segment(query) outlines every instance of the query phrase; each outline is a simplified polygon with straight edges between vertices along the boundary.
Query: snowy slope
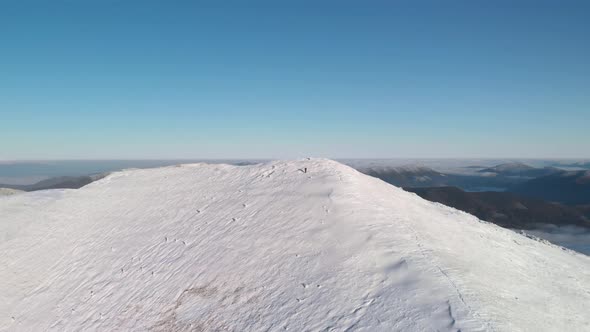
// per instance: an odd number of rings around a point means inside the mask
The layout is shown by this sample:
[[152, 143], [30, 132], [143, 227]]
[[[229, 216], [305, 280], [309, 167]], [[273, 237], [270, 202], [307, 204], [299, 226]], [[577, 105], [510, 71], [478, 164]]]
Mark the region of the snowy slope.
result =
[[123, 331], [127, 330], [180, 331], [188, 330], [271, 331], [484, 331], [590, 331], [590, 258], [513, 233], [456, 210], [427, 201], [335, 162], [315, 159], [240, 167], [202, 164], [118, 172], [78, 190], [50, 191], [0, 197], [0, 331]]

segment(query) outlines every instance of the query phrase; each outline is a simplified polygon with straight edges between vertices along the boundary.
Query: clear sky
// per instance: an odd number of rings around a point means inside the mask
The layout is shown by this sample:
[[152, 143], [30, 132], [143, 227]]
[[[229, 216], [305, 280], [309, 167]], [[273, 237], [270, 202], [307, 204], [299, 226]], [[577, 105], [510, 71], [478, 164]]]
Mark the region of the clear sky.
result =
[[273, 1], [214, 1], [0, 0], [0, 159], [171, 158], [282, 158], [308, 156], [381, 158], [401, 157], [590, 157], [590, 1]]

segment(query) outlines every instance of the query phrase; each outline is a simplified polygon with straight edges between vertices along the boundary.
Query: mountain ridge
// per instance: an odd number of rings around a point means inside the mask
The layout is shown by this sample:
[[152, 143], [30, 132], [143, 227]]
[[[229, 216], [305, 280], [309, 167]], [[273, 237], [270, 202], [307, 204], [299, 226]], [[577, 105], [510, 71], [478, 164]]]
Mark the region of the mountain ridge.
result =
[[8, 235], [0, 242], [3, 262], [0, 266], [0, 287], [11, 290], [0, 296], [0, 329], [46, 330], [89, 329], [161, 330], [218, 329], [260, 330], [303, 329], [352, 329], [421, 331], [426, 330], [546, 330], [589, 326], [583, 304], [588, 302], [590, 295], [579, 291], [581, 285], [590, 285], [590, 260], [585, 256], [528, 238], [480, 220], [468, 214], [424, 199], [335, 162], [320, 158], [246, 166], [194, 164], [154, 169], [119, 171], [79, 189], [28, 193], [0, 198], [0, 228], [17, 223], [23, 227], [2, 232]]
[[455, 187], [432, 187], [428, 188], [404, 188], [405, 190], [416, 193], [423, 198], [462, 210], [474, 215], [483, 220], [489, 221], [504, 227], [523, 229], [534, 229], [539, 224], [553, 224], [557, 226], [573, 225], [590, 229], [590, 220], [585, 215], [585, 209], [545, 201], [538, 199], [523, 197], [510, 192], [467, 192]]
[[536, 178], [513, 186], [509, 190], [514, 193], [531, 197], [573, 205], [577, 205], [590, 204], [590, 171], [586, 170], [581, 170], [577, 171], [568, 171]]

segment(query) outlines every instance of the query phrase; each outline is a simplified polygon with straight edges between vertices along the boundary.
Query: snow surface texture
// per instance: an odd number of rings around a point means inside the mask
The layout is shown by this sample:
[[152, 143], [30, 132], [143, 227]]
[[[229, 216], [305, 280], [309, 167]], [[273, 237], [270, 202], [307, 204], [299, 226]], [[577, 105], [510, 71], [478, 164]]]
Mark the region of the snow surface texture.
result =
[[179, 331], [190, 330], [203, 331], [459, 331], [590, 331], [590, 258], [480, 221], [468, 214], [423, 199], [333, 161], [313, 159], [248, 166], [194, 164], [171, 167], [118, 172], [80, 189], [31, 193], [0, 197], [0, 330], [19, 331], [119, 331], [128, 330]]
[[0, 188], [0, 196], [8, 196], [18, 194], [23, 192], [24, 191], [8, 188]]

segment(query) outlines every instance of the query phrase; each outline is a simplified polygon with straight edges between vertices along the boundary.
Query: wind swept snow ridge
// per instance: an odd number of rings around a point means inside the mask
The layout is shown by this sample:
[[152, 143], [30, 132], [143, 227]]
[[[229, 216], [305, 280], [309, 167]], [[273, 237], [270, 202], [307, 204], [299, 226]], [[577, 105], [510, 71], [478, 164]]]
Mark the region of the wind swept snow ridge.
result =
[[245, 166], [195, 164], [117, 172], [77, 190], [13, 195], [0, 198], [0, 331], [81, 331], [85, 330], [222, 331], [521, 331], [590, 330], [590, 259], [481, 221], [470, 215], [426, 200], [330, 160], [310, 159]]

